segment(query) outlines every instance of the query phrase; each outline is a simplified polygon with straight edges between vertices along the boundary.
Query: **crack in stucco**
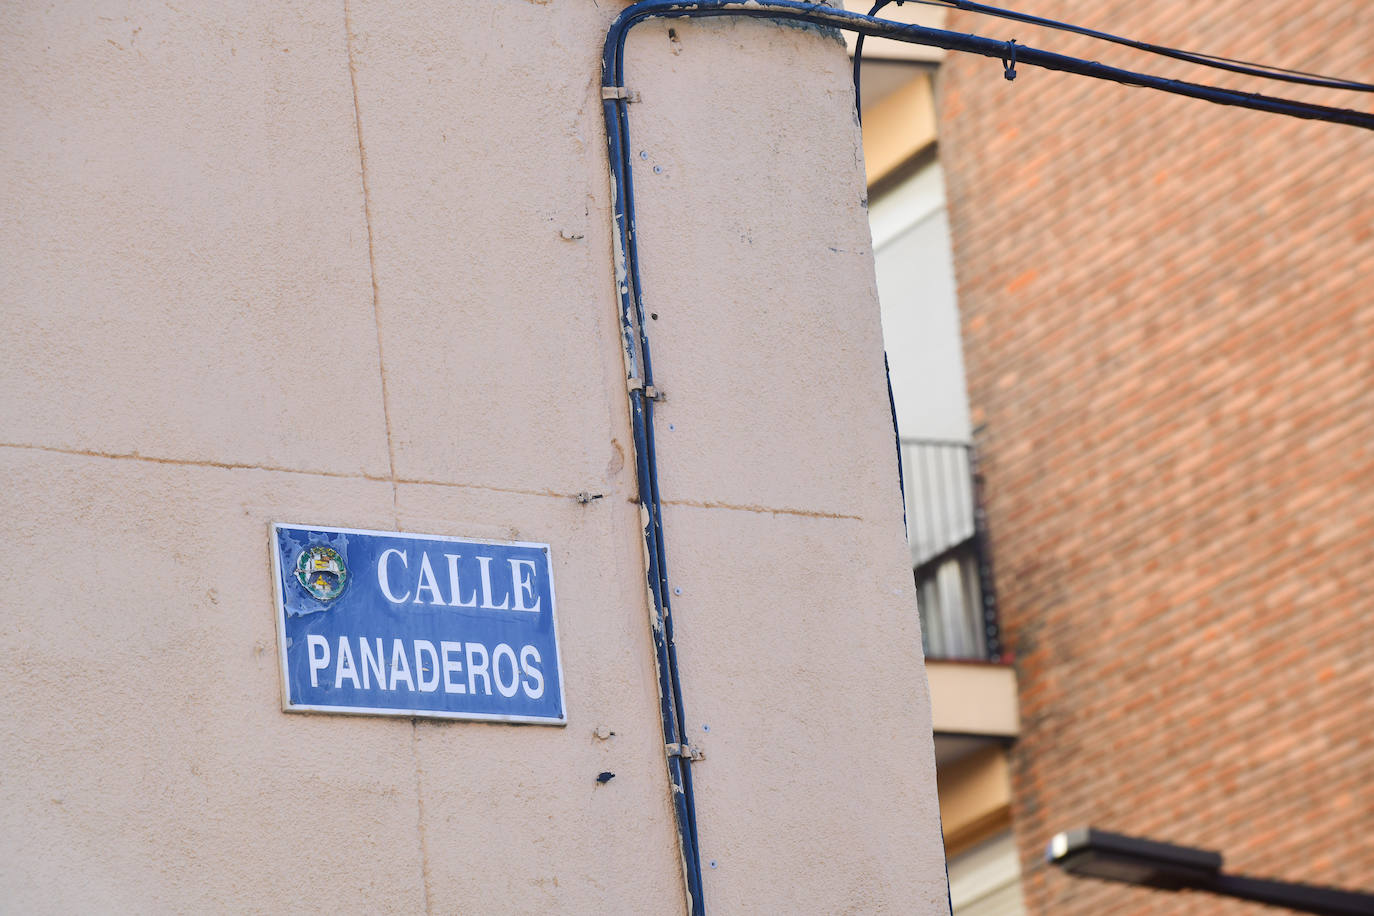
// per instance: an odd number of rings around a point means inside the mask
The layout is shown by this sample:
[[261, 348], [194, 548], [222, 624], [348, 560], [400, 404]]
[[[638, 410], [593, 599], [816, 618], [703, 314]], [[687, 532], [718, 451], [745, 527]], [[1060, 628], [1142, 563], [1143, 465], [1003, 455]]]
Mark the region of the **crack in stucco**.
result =
[[432, 877], [426, 829], [425, 805], [423, 798], [422, 769], [418, 744], [418, 719], [412, 717], [412, 753], [415, 765], [415, 785], [417, 797], [417, 828], [422, 858], [421, 872], [424, 891], [425, 909], [427, 916], [433, 912], [431, 889]]
[[662, 499], [660, 504], [705, 509], [722, 509], [767, 514], [778, 514], [812, 518], [835, 519], [862, 521], [862, 516], [813, 510], [752, 505], [732, 504], [723, 502], [676, 499]]
[[[372, 305], [376, 333], [382, 406], [385, 423], [394, 524], [398, 531], [401, 527], [400, 521], [395, 448], [392, 420], [390, 416], [381, 321], [367, 152], [364, 141], [358, 94], [356, 44], [349, 0], [343, 0], [346, 53], [352, 96], [368, 246], [368, 262], [372, 291]], [[415, 765], [416, 816], [417, 844], [420, 857], [420, 875], [426, 915], [433, 912], [431, 886], [432, 876], [425, 824], [425, 817], [416, 721], [412, 718], [412, 749]]]
[[174, 458], [140, 454], [136, 452], [124, 453], [107, 452], [96, 450], [23, 443], [0, 443], [0, 449], [29, 450], [83, 457], [99, 458], [109, 460], [128, 460], [156, 464], [191, 467], [199, 467], [229, 470], [258, 470], [272, 472], [297, 474], [342, 479], [357, 479], [388, 482], [389, 478], [366, 474], [293, 468], [260, 464]]
[[393, 500], [393, 513], [396, 517], [396, 528], [400, 528], [397, 488], [395, 448], [392, 421], [390, 416], [379, 301], [379, 288], [377, 275], [371, 199], [368, 168], [368, 160], [362, 129], [357, 79], [357, 63], [355, 49], [355, 38], [349, 1], [343, 0], [347, 59], [352, 95], [356, 138], [358, 147], [361, 186], [363, 197], [365, 223], [368, 245], [369, 272], [372, 290], [372, 304], [378, 351], [378, 364]]
[[581, 493], [494, 486], [472, 483], [386, 476], [372, 474], [297, 468], [245, 462], [231, 462], [146, 455], [135, 452], [123, 453], [25, 443], [0, 443], [0, 449], [27, 450], [109, 460], [125, 460], [173, 466], [210, 468], [224, 470], [254, 470], [277, 473], [297, 474], [327, 478], [392, 483], [396, 485], [427, 486], [469, 489], [500, 493], [577, 501]]

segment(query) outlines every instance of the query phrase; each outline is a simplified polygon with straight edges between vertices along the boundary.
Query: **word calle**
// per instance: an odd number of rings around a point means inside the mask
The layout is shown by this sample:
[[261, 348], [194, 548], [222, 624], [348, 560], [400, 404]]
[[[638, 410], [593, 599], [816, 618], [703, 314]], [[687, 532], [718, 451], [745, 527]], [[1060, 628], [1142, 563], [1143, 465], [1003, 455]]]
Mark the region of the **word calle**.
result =
[[[409, 603], [490, 610], [507, 610], [538, 613], [542, 605], [535, 585], [536, 565], [531, 559], [509, 558], [510, 591], [502, 591], [500, 604], [494, 603], [492, 557], [478, 555], [466, 558], [462, 554], [446, 553], [439, 569], [446, 572], [447, 598], [441, 588], [428, 552], [421, 551], [413, 576], [407, 550], [393, 547], [382, 551], [377, 560], [377, 581], [383, 595], [393, 604]], [[461, 582], [471, 582], [474, 564], [478, 582], [464, 598]], [[395, 589], [405, 589], [398, 595]], [[505, 574], [498, 566], [498, 574]]]

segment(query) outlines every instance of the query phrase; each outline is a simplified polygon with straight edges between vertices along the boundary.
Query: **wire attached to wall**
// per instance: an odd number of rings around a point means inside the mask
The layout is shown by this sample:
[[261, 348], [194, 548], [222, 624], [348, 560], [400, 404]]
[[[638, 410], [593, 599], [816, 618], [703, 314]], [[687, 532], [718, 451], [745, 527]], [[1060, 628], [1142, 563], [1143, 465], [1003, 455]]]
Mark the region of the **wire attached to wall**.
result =
[[[1157, 77], [1013, 43], [880, 19], [813, 3], [790, 0], [644, 0], [623, 10], [608, 31], [603, 50], [601, 95], [607, 135], [614, 228], [615, 281], [618, 292], [639, 501], [644, 512], [648, 586], [652, 603], [652, 630], [659, 684], [660, 711], [689, 911], [694, 916], [705, 914], [700, 850], [691, 767], [694, 758], [671, 751], [686, 744], [688, 728], [676, 652], [654, 434], [654, 384], [637, 246], [628, 106], [637, 96], [625, 88], [624, 51], [629, 29], [651, 18], [729, 16], [799, 22], [853, 31], [860, 37], [879, 37], [1004, 60], [1004, 73], [1010, 78], [1019, 63], [1261, 111], [1374, 129], [1374, 114]], [[1327, 80], [1331, 88], [1360, 89], [1364, 84]], [[1192, 62], [1214, 67], [1227, 62], [1205, 57]], [[966, 0], [950, 0], [939, 5], [955, 5]], [[1252, 75], [1284, 79], [1266, 72]]]

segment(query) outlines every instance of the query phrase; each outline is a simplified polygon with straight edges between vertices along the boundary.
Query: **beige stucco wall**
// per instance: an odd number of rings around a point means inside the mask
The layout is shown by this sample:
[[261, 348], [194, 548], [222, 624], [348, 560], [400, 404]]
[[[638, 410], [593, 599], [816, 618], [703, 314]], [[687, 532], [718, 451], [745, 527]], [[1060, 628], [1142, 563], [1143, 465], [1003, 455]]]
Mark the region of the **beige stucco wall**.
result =
[[[0, 259], [7, 337], [0, 363], [0, 511], [7, 537], [0, 577], [0, 908], [11, 911], [677, 912], [685, 905], [660, 732], [614, 287], [598, 68], [602, 33], [619, 7], [581, 1], [336, 3], [7, 5], [0, 13]], [[669, 393], [657, 426], [685, 700], [709, 758], [695, 766], [707, 906], [714, 911], [942, 912], [945, 898], [927, 695], [896, 485], [858, 141], [842, 43], [813, 30], [724, 21], [643, 25], [632, 37], [628, 61], [640, 201], [641, 244], [659, 384]], [[569, 724], [560, 728], [281, 713], [267, 525], [274, 521], [548, 542], [552, 547]]]

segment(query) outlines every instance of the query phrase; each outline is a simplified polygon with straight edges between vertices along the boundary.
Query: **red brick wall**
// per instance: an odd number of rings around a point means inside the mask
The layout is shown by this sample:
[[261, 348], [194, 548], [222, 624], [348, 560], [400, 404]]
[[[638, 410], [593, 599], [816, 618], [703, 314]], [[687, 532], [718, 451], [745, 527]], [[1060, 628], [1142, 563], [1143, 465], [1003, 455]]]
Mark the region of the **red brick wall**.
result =
[[[946, 171], [971, 400], [981, 435], [1003, 626], [1019, 672], [1024, 733], [1014, 752], [1015, 825], [1032, 913], [1260, 913], [1263, 908], [1070, 878], [1042, 865], [1045, 842], [1058, 830], [1087, 825], [1222, 850], [1232, 871], [1374, 890], [1374, 132], [1250, 112], [1024, 67], [1010, 84], [996, 61], [954, 54], [940, 76], [941, 158]], [[1159, 2], [1028, 0], [1017, 8], [1166, 44], [1374, 81], [1374, 4], [1367, 0]], [[1167, 74], [1253, 89], [1258, 84], [1023, 25], [958, 13], [951, 28]], [[1276, 92], [1374, 111], [1374, 95], [1318, 93], [1271, 84]]]

